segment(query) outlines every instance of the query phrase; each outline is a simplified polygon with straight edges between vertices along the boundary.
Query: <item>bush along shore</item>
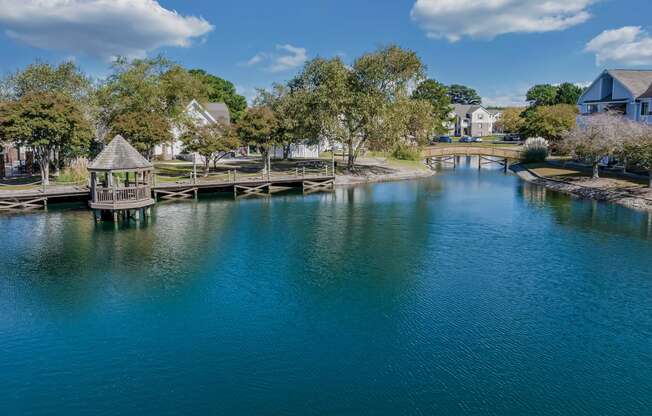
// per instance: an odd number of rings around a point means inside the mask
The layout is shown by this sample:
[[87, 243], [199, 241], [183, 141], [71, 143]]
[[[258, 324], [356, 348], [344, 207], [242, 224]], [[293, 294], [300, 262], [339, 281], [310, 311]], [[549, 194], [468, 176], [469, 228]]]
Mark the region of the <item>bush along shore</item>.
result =
[[588, 199], [618, 204], [634, 209], [652, 212], [652, 191], [648, 188], [630, 181], [604, 178], [598, 180], [583, 176], [568, 178], [551, 177], [540, 175], [537, 171], [524, 164], [515, 164], [509, 168], [523, 180], [577, 198]]

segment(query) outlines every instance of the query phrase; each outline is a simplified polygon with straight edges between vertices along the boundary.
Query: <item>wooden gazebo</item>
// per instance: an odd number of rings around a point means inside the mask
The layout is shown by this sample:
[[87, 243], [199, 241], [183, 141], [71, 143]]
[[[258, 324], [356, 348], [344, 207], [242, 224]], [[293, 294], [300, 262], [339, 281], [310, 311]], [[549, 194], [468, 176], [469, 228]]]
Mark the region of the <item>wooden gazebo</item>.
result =
[[93, 209], [96, 220], [102, 217], [103, 213], [108, 214], [116, 222], [121, 215], [124, 219], [132, 217], [138, 221], [141, 217], [149, 213], [149, 207], [155, 204], [151, 188], [154, 166], [148, 161], [119, 134], [111, 141], [91, 163], [88, 168], [91, 175], [91, 199], [88, 205]]

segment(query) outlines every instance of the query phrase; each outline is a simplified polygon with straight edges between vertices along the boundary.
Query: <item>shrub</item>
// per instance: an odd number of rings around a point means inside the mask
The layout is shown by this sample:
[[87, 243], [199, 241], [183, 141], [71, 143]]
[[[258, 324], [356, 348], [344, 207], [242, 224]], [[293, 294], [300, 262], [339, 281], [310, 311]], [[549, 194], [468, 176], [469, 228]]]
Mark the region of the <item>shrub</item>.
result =
[[396, 146], [392, 152], [392, 157], [396, 159], [401, 160], [419, 161], [421, 158], [421, 153], [419, 148], [417, 147], [406, 145], [401, 144]]
[[544, 139], [540, 137], [534, 138], [528, 138], [525, 143], [523, 147], [523, 161], [526, 163], [534, 163], [541, 162], [545, 161], [549, 154], [549, 143]]
[[82, 182], [88, 179], [89, 173], [87, 168], [88, 164], [87, 160], [83, 158], [77, 158], [71, 162], [69, 166], [65, 168], [57, 178], [57, 182], [66, 183], [77, 183]]

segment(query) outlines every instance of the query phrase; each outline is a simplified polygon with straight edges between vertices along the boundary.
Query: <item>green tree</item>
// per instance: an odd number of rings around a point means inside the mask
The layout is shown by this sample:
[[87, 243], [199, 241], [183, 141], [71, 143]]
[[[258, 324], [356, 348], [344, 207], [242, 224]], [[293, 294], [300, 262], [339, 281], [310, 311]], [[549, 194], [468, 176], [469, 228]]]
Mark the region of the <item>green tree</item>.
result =
[[247, 102], [245, 98], [237, 93], [236, 89], [233, 83], [199, 69], [192, 69], [189, 72], [200, 81], [206, 90], [207, 99], [211, 102], [224, 102], [229, 109], [232, 121], [237, 122], [246, 110], [247, 106]]
[[168, 131], [183, 124], [185, 108], [192, 99], [205, 100], [205, 89], [199, 80], [177, 64], [159, 56], [152, 59], [138, 59], [131, 61], [121, 58], [117, 59], [113, 66], [113, 72], [101, 86], [96, 95], [96, 100], [100, 109], [98, 118], [105, 131], [119, 132], [146, 156], [151, 157], [155, 146], [171, 139], [170, 133], [163, 134], [166, 125]]
[[557, 99], [558, 87], [548, 84], [538, 84], [529, 89], [526, 95], [526, 100], [530, 102], [531, 106], [535, 107], [540, 106], [551, 106], [557, 104]]
[[451, 100], [448, 94], [448, 88], [444, 85], [432, 79], [428, 79], [419, 84], [412, 94], [412, 98], [418, 100], [424, 100], [430, 103], [432, 107], [432, 116], [435, 120], [436, 133], [444, 133], [446, 130], [445, 125], [449, 122], [451, 118], [450, 114], [452, 110]]
[[524, 114], [524, 108], [514, 107], [509, 107], [502, 110], [500, 119], [497, 124], [497, 128], [505, 133], [517, 133], [521, 131], [525, 123]]
[[[72, 62], [64, 62], [57, 66], [41, 62], [36, 62], [4, 78], [1, 82], [4, 100], [15, 101], [31, 94], [43, 94], [47, 93], [58, 94], [68, 97], [76, 101], [88, 120], [93, 123], [96, 112], [92, 101], [93, 85], [90, 79]], [[69, 148], [66, 152], [56, 148], [50, 158], [53, 170], [53, 176], [58, 176], [60, 170], [69, 160], [84, 154], [71, 153]]]
[[566, 82], [562, 84], [558, 87], [555, 100], [555, 104], [562, 104], [577, 105], [578, 101], [584, 90], [583, 88], [571, 83]]
[[576, 106], [565, 104], [559, 104], [559, 105], [535, 107], [525, 115], [525, 122], [521, 129], [521, 133], [526, 137], [542, 137], [549, 141], [553, 150], [558, 150], [558, 144], [564, 135], [575, 128], [578, 111]]
[[30, 93], [61, 93], [79, 100], [85, 100], [92, 94], [92, 81], [72, 62], [64, 62], [57, 66], [46, 63], [37, 62], [27, 66], [26, 68], [10, 75], [3, 80], [3, 88], [5, 97], [12, 99], [18, 99]]
[[174, 138], [171, 131], [170, 123], [163, 115], [151, 112], [137, 111], [127, 111], [116, 115], [112, 122], [110, 131], [111, 136], [120, 135], [129, 141], [132, 146], [147, 158], [151, 160], [153, 156], [154, 146], [166, 142], [171, 142]]
[[49, 168], [54, 155], [84, 153], [88, 147], [92, 138], [92, 131], [91, 126], [76, 101], [69, 96], [58, 92], [29, 92], [16, 100], [4, 103], [0, 108], [0, 137], [9, 138], [21, 145], [27, 146], [31, 149], [40, 168], [42, 181], [45, 185], [49, 184]]
[[379, 138], [373, 136], [378, 131], [377, 126], [392, 104], [408, 97], [408, 85], [418, 83], [424, 77], [424, 67], [415, 52], [394, 46], [388, 46], [362, 56], [355, 61], [352, 67], [348, 67], [338, 58], [328, 60], [319, 58], [308, 62], [301, 73], [288, 85], [294, 90], [304, 90], [308, 95], [309, 116], [318, 127], [320, 136], [342, 143], [348, 150], [348, 169], [354, 169], [356, 160], [362, 150], [370, 142], [380, 143]]
[[267, 173], [271, 170], [270, 153], [272, 146], [276, 144], [274, 136], [277, 124], [277, 121], [272, 110], [267, 107], [252, 107], [247, 110], [238, 123], [236, 127], [236, 131], [242, 142], [257, 147], [263, 157], [264, 164], [263, 173]]
[[239, 138], [235, 135], [231, 126], [223, 123], [200, 125], [194, 122], [191, 122], [186, 125], [184, 132], [181, 136], [185, 149], [189, 152], [198, 154], [202, 156], [204, 168], [204, 177], [208, 176], [210, 169], [210, 162], [212, 161], [214, 165], [229, 152], [238, 148], [240, 144]]
[[281, 84], [274, 84], [270, 91], [264, 90], [259, 90], [259, 94], [254, 101], [255, 105], [269, 108], [274, 114], [276, 120], [275, 129], [273, 134], [275, 143], [283, 146], [283, 157], [287, 160], [292, 145], [304, 142], [308, 142], [314, 144], [318, 141], [319, 131], [310, 114], [308, 95], [305, 91], [298, 89], [294, 91], [289, 87]]
[[448, 94], [452, 103], [454, 104], [471, 105], [481, 105], [482, 100], [476, 90], [466, 86], [457, 84], [453, 84], [448, 87]]

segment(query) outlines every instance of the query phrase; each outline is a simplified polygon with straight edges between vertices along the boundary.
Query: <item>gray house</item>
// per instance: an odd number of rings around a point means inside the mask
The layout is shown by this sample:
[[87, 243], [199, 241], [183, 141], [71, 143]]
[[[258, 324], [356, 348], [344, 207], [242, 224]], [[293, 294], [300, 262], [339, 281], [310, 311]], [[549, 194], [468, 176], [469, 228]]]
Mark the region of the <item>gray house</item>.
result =
[[580, 123], [583, 118], [597, 113], [609, 111], [624, 115], [632, 120], [652, 124], [652, 70], [605, 70], [587, 89], [579, 99], [578, 104], [581, 114], [578, 120]]
[[493, 134], [494, 115], [493, 115], [483, 107], [479, 105], [466, 105], [454, 104], [451, 115], [453, 122], [449, 127], [450, 133], [456, 136], [468, 135], [471, 136], [488, 136]]

